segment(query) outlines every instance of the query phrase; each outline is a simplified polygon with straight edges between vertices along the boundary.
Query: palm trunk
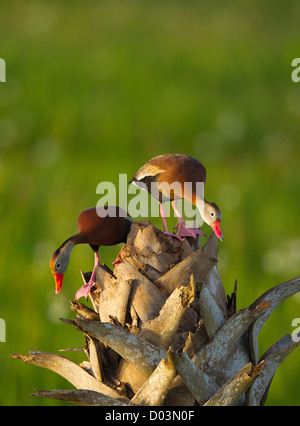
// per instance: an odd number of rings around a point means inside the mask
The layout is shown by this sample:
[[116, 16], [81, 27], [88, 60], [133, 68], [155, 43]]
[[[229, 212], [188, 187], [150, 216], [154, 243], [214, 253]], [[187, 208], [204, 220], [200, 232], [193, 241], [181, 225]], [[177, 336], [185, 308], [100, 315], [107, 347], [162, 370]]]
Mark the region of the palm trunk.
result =
[[[97, 267], [97, 284], [90, 293], [93, 310], [80, 303], [71, 302], [71, 309], [77, 313], [73, 321], [68, 321], [84, 333], [86, 340], [85, 352], [88, 358], [83, 368], [61, 356], [47, 353], [33, 352], [28, 356], [12, 354], [13, 358], [20, 358], [26, 363], [41, 366], [52, 370], [66, 378], [77, 390], [38, 391], [34, 396], [64, 400], [84, 405], [181, 405], [264, 405], [272, 378], [283, 359], [299, 344], [288, 335], [275, 344], [259, 360], [257, 336], [264, 323], [276, 307], [285, 299], [300, 290], [300, 277], [270, 289], [248, 307], [236, 313], [236, 285], [232, 296], [227, 298], [217, 268], [217, 239], [213, 233], [201, 249], [193, 239], [187, 238], [181, 241], [165, 235], [149, 222], [133, 223], [125, 248], [121, 252], [122, 261], [112, 273], [107, 267]], [[83, 274], [87, 281], [89, 274]]]

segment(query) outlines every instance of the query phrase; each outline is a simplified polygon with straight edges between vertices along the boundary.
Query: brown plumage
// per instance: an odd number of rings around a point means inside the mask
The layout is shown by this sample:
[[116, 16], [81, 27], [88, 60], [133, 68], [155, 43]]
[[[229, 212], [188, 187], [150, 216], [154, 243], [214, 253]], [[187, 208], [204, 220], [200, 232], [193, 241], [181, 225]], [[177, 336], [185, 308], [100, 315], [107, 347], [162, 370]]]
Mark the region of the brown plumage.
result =
[[[138, 183], [142, 182], [146, 184], [148, 191], [151, 192], [151, 183], [156, 182], [160, 185], [164, 182], [171, 186], [174, 182], [178, 182], [182, 184], [185, 182], [191, 182], [194, 194], [196, 191], [196, 182], [206, 182], [206, 170], [203, 164], [193, 157], [183, 154], [167, 154], [158, 156], [150, 160], [137, 171], [131, 182], [134, 183]], [[170, 201], [174, 200], [176, 197], [176, 191], [171, 190], [171, 196], [164, 197], [163, 191], [159, 191], [159, 198], [161, 202]], [[184, 185], [182, 185], [183, 198], [184, 198]], [[192, 201], [196, 202], [195, 197]]]
[[71, 253], [74, 246], [78, 244], [89, 244], [95, 254], [95, 263], [93, 272], [89, 283], [82, 287], [76, 294], [75, 299], [83, 296], [87, 297], [91, 287], [95, 284], [96, 267], [100, 264], [100, 260], [98, 251], [100, 246], [108, 246], [115, 245], [119, 243], [125, 243], [132, 223], [131, 217], [122, 208], [109, 206], [109, 216], [103, 216], [107, 211], [107, 207], [94, 207], [86, 209], [79, 215], [78, 222], [78, 233], [65, 240], [57, 250], [53, 254], [50, 261], [50, 268], [54, 276], [56, 284], [56, 294], [60, 292], [62, 286], [64, 273], [65, 273], [69, 263]]
[[[93, 207], [85, 210], [79, 215], [78, 222], [78, 226], [79, 232], [76, 239], [81, 243], [87, 243], [100, 246], [108, 246], [117, 244], [122, 242], [126, 242], [128, 231], [130, 228], [132, 221], [128, 213], [116, 206], [116, 217], [107, 216], [105, 217], [99, 217], [97, 213], [97, 208]], [[126, 216], [124, 217], [120, 216], [120, 211]], [[104, 206], [101, 211], [105, 211], [107, 210]]]

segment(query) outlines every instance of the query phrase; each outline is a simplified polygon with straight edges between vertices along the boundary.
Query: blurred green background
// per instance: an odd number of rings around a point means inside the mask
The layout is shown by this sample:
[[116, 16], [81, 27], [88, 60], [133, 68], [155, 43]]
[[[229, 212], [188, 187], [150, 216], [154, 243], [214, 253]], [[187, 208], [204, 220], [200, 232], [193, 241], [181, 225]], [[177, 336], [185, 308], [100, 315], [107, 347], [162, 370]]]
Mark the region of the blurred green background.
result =
[[[0, 405], [56, 405], [60, 402], [36, 399], [29, 396], [33, 389], [68, 389], [70, 385], [54, 373], [8, 358], [11, 353], [27, 354], [30, 349], [57, 353], [59, 349], [84, 345], [81, 334], [59, 321], [58, 317], [73, 318], [68, 304], [81, 284], [80, 269], [91, 270], [94, 256], [88, 245], [74, 248], [61, 295], [56, 296], [48, 263], [53, 251], [68, 237], [77, 231], [77, 218], [82, 209], [97, 204], [96, 186], [102, 181], [118, 182], [118, 173], [127, 173], [130, 179], [140, 166], [158, 154], [182, 152], [196, 157], [207, 166], [206, 198], [219, 204], [223, 214], [224, 242], [219, 244], [219, 269], [227, 294], [232, 293], [235, 277], [238, 281], [238, 309], [246, 307], [269, 288], [299, 275], [300, 257], [299, 197], [300, 177], [300, 85], [291, 81], [292, 59], [300, 56], [300, 5], [298, 0], [247, 0], [240, 2], [159, 0], [53, 1], [1, 0], [0, 27], [0, 56], [6, 60], [6, 83], [0, 83], [0, 242], [0, 317], [6, 321], [6, 343], [0, 343]], [[281, 366], [273, 379], [267, 405], [300, 405], [299, 348]], [[281, 305], [266, 324], [259, 338], [261, 354], [284, 335], [292, 332], [291, 320], [300, 316], [300, 296], [296, 295]], [[101, 259], [110, 266], [121, 247], [117, 246], [101, 250]], [[67, 357], [78, 362], [85, 358], [82, 353], [66, 353]], [[153, 220], [161, 228], [160, 218]]]

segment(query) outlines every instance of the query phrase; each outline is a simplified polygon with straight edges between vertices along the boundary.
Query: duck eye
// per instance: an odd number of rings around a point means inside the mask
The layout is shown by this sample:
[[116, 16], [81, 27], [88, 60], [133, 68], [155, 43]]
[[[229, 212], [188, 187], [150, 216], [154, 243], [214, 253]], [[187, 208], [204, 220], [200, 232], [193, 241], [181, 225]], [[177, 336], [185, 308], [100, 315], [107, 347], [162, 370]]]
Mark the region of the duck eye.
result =
[[56, 264], [56, 268], [59, 269], [61, 265], [58, 261]]
[[214, 216], [214, 212], [211, 212], [210, 215], [212, 218]]

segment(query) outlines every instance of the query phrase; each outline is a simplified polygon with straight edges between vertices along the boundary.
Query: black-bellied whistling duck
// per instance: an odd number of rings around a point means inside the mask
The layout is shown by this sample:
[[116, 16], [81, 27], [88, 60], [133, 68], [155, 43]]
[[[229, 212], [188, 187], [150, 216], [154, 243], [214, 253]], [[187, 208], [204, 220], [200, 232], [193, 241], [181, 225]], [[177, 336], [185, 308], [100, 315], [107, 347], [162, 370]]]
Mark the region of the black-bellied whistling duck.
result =
[[[149, 161], [139, 169], [130, 182], [134, 184], [142, 187], [160, 201], [160, 213], [162, 218], [164, 233], [177, 237], [174, 233], [169, 233], [167, 228], [165, 211], [163, 205], [167, 201], [172, 201], [172, 205], [178, 220], [178, 229], [177, 236], [181, 237], [188, 236], [192, 236], [195, 238], [197, 234], [203, 234], [202, 230], [187, 227], [177, 208], [176, 200], [183, 198], [189, 201], [198, 208], [204, 222], [211, 226], [213, 230], [219, 239], [223, 240], [223, 235], [220, 228], [222, 217], [221, 212], [215, 203], [208, 202], [204, 198], [204, 194], [197, 194], [197, 182], [206, 182], [206, 170], [202, 163], [190, 156], [182, 154], [169, 154], [157, 156]], [[173, 187], [172, 191], [164, 191], [164, 184], [168, 184], [165, 187], [169, 189], [176, 181], [181, 185]], [[157, 183], [158, 187], [158, 191], [154, 192], [152, 183]], [[185, 189], [189, 186], [183, 186], [190, 181], [190, 190]]]
[[78, 226], [79, 232], [66, 240], [62, 244], [53, 254], [50, 261], [50, 268], [53, 274], [56, 284], [55, 291], [57, 295], [61, 291], [64, 275], [67, 269], [70, 259], [71, 252], [75, 245], [85, 243], [90, 245], [95, 254], [95, 262], [93, 271], [89, 282], [80, 288], [75, 295], [75, 301], [83, 296], [87, 298], [91, 288], [95, 284], [96, 270], [98, 265], [100, 265], [100, 260], [98, 251], [100, 246], [108, 246], [120, 243], [125, 243], [132, 224], [132, 220], [128, 213], [118, 207], [109, 206], [113, 210], [115, 218], [110, 215], [104, 216], [105, 212], [108, 207], [94, 207], [86, 209], [79, 215], [78, 222]]

